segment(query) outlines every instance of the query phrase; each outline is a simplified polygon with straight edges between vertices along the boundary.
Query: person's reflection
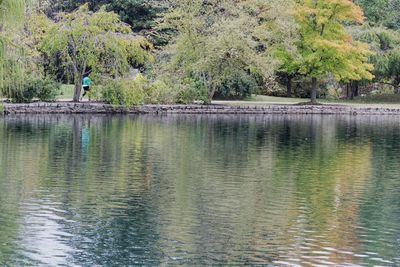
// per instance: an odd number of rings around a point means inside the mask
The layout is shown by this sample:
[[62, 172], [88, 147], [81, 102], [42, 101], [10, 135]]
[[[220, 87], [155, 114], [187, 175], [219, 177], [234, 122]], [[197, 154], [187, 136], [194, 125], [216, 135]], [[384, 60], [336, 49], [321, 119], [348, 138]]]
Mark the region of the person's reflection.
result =
[[86, 123], [83, 123], [81, 131], [81, 141], [82, 155], [82, 159], [85, 160], [86, 160], [87, 157], [90, 140], [90, 131], [89, 133], [90, 125], [90, 121], [88, 121], [86, 125]]

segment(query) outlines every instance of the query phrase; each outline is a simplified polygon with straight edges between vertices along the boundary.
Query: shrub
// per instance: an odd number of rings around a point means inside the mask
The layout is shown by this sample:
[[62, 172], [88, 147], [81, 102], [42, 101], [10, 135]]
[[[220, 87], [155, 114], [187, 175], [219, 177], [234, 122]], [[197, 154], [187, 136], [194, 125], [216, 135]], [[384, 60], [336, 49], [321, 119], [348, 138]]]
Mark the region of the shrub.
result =
[[342, 89], [341, 88], [333, 87], [329, 87], [326, 92], [326, 99], [332, 100], [336, 100], [340, 99], [342, 93]]
[[42, 101], [54, 101], [61, 90], [61, 85], [53, 80], [49, 78], [28, 78], [25, 82], [20, 89], [11, 91], [10, 93], [6, 94], [6, 97], [12, 99], [13, 102], [20, 103], [27, 103], [32, 102], [33, 98], [37, 98]]
[[204, 102], [204, 103], [208, 102], [208, 91], [204, 84], [198, 80], [191, 78], [188, 78], [184, 79], [182, 84], [178, 85], [178, 87], [176, 90], [180, 93], [178, 93], [176, 102], [181, 103], [187, 104], [192, 103], [196, 101]]
[[102, 89], [101, 96], [101, 100], [107, 103], [114, 105], [122, 105], [127, 107], [131, 107], [135, 105], [139, 105], [144, 103], [145, 99], [145, 88], [148, 83], [146, 79], [141, 75], [138, 75], [135, 79], [110, 80], [106, 82]]
[[37, 94], [36, 96], [39, 100], [44, 101], [55, 101], [57, 96], [60, 94], [61, 90], [61, 84], [55, 81], [48, 78], [41, 80], [37, 79], [34, 83], [33, 81], [34, 86], [37, 88]]
[[169, 84], [168, 84], [162, 80], [157, 80], [154, 82], [149, 86], [148, 87], [145, 92], [146, 93], [145, 102], [148, 103], [154, 104], [158, 104], [162, 103], [167, 104], [175, 103], [178, 97], [178, 93], [177, 89], [173, 86]]
[[249, 74], [242, 71], [238, 71], [231, 73], [227, 76], [226, 76], [221, 84], [217, 89], [215, 94], [215, 98], [220, 99], [242, 99], [251, 96], [252, 93], [256, 92], [259, 86], [255, 77]]

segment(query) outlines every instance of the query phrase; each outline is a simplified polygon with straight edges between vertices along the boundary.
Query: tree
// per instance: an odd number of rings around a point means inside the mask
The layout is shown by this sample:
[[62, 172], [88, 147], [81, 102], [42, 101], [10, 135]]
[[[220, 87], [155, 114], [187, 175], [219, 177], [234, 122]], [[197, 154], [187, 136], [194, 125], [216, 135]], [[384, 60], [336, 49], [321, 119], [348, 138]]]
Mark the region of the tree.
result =
[[300, 37], [298, 44], [298, 49], [302, 59], [299, 63], [299, 72], [312, 78], [311, 102], [316, 104], [317, 85], [318, 79], [329, 73], [337, 80], [345, 81], [367, 79], [372, 79], [373, 75], [370, 72], [374, 66], [367, 63], [370, 52], [367, 45], [353, 40], [351, 36], [345, 31], [344, 23], [362, 23], [364, 19], [361, 8], [349, 0], [298, 0], [296, 10], [296, 19], [299, 25]]
[[400, 10], [400, 0], [356, 0], [355, 2], [360, 5], [363, 9], [366, 17], [368, 18], [368, 22], [373, 26], [383, 26], [387, 27], [391, 29], [400, 29], [400, 16], [399, 18]]
[[[49, 57], [59, 56], [63, 63], [72, 69], [73, 77], [75, 86], [74, 101], [79, 101], [82, 85], [82, 77], [89, 71], [93, 72], [94, 76], [99, 75], [105, 75], [113, 77], [118, 77], [128, 72], [130, 66], [136, 66], [144, 64], [150, 60], [151, 56], [149, 52], [151, 45], [147, 42], [145, 38], [131, 34], [130, 27], [120, 21], [118, 15], [112, 12], [106, 12], [103, 8], [96, 12], [90, 12], [87, 4], [82, 6], [77, 10], [71, 13], [59, 13], [57, 21], [46, 20], [47, 24], [44, 35], [41, 39], [40, 44], [40, 50]], [[36, 34], [43, 34], [41, 31]]]
[[17, 59], [21, 52], [17, 43], [15, 42], [14, 37], [16, 32], [23, 22], [23, 17], [25, 9], [25, 0], [0, 0], [0, 91], [9, 90], [10, 81], [13, 81], [12, 74], [19, 75], [22, 73], [23, 66]]
[[298, 51], [292, 51], [292, 53], [286, 49], [279, 47], [275, 53], [275, 56], [279, 59], [281, 63], [277, 73], [278, 77], [283, 77], [284, 81], [286, 84], [286, 90], [287, 88], [286, 96], [291, 98], [292, 94], [292, 81], [299, 73], [299, 56], [297, 52]]
[[353, 35], [356, 39], [369, 44], [370, 48], [375, 53], [370, 56], [370, 62], [374, 65], [373, 74], [375, 75], [373, 82], [391, 85], [394, 89], [394, 93], [400, 93], [400, 31], [390, 29], [380, 26], [365, 26], [365, 27], [353, 29]]
[[117, 0], [119, 1], [111, 0], [41, 0], [41, 5], [46, 14], [52, 17], [61, 12], [72, 12], [84, 4], [88, 4], [90, 11], [98, 11], [102, 6], [106, 6], [106, 10], [108, 11], [117, 13], [120, 17], [122, 21], [131, 25], [134, 31], [140, 31], [144, 29], [150, 29], [153, 25], [158, 13], [162, 11], [163, 7], [158, 3], [163, 1], [151, 0], [152, 1], [141, 0]]
[[249, 95], [257, 86], [267, 86], [274, 81], [274, 72], [279, 62], [269, 53], [273, 43], [279, 43], [283, 36], [276, 33], [286, 31], [280, 29], [285, 27], [285, 23], [280, 23], [279, 19], [287, 17], [277, 16], [274, 12], [278, 8], [283, 8], [288, 1], [263, 1], [255, 0], [239, 2], [233, 0], [221, 2], [217, 0], [205, 1], [199, 1], [179, 0], [163, 18], [163, 27], [175, 30], [176, 36], [168, 48], [163, 58], [167, 58], [167, 64], [170, 72], [177, 76], [177, 80], [187, 82], [183, 85], [186, 89], [191, 86], [206, 91], [208, 103], [212, 100], [216, 93], [225, 97], [241, 97]]

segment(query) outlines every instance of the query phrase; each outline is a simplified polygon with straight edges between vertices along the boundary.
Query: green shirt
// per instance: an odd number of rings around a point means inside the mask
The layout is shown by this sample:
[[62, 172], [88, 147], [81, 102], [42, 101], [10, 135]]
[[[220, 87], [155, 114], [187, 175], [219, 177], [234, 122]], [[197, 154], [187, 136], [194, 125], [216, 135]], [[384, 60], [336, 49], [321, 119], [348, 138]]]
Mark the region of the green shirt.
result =
[[83, 86], [85, 87], [89, 87], [91, 83], [91, 79], [89, 77], [85, 77], [83, 80]]

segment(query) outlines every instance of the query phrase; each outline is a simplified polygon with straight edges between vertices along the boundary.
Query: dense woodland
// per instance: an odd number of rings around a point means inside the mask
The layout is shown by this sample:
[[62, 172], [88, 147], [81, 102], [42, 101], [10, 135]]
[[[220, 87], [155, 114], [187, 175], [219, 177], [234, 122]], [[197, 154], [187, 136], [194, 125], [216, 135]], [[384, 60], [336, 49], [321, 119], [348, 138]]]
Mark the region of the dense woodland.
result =
[[3, 96], [16, 102], [28, 102], [36, 98], [46, 101], [54, 100], [59, 93], [61, 84], [75, 84], [74, 101], [79, 101], [83, 76], [89, 74], [94, 82], [93, 97], [100, 101], [116, 104], [132, 105], [146, 103], [190, 103], [197, 101], [208, 103], [213, 99], [242, 99], [255, 94], [294, 97], [309, 97], [314, 104], [318, 98], [347, 99], [385, 95], [395, 99], [400, 90], [400, 0], [248, 0], [244, 1], [226, 0], [117, 0], [0, 0], [0, 90]]

